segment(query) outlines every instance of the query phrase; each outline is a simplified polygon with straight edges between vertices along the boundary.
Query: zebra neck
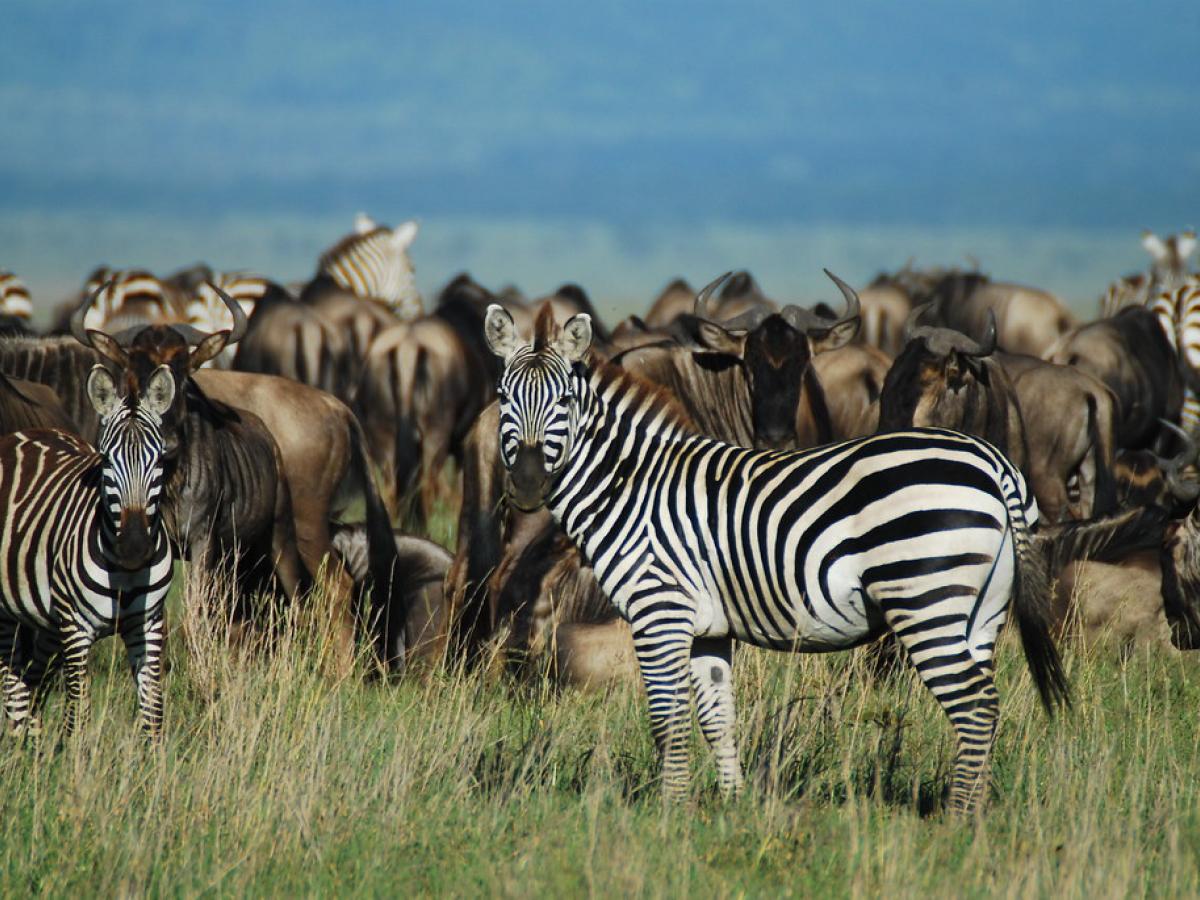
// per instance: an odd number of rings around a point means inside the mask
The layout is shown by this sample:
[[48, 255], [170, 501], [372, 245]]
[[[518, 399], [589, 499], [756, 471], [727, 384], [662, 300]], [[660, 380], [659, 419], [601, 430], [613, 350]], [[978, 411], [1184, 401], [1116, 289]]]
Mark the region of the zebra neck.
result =
[[628, 491], [621, 490], [639, 463], [649, 454], [662, 454], [669, 446], [700, 438], [684, 429], [676, 419], [677, 411], [665, 402], [660, 392], [608, 370], [577, 378], [577, 389], [580, 400], [580, 417], [567, 462], [546, 501], [547, 508], [577, 546], [583, 550], [594, 526], [622, 509], [628, 499]]

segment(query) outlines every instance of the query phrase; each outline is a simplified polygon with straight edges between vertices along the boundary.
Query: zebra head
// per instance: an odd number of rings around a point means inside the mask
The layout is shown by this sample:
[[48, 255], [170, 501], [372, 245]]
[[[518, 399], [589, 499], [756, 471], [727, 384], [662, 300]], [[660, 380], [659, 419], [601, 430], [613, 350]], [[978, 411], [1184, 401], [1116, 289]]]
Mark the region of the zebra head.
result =
[[589, 314], [577, 313], [558, 331], [550, 306], [544, 306], [535, 323], [535, 339], [531, 344], [519, 338], [513, 318], [500, 304], [490, 304], [485, 321], [485, 338], [493, 353], [505, 362], [497, 389], [500, 407], [500, 452], [508, 477], [508, 495], [517, 507], [528, 512], [541, 507], [556, 476], [560, 474], [568, 460], [580, 419], [579, 379], [574, 376], [574, 365], [583, 360], [591, 344], [593, 333]]
[[175, 381], [168, 366], [160, 365], [141, 390], [125, 378], [123, 396], [116, 379], [102, 364], [91, 369], [87, 382], [87, 394], [100, 418], [98, 449], [102, 459], [102, 500], [117, 563], [127, 570], [140, 569], [148, 563], [156, 543], [152, 530], [157, 518], [158, 501], [163, 485], [163, 451], [162, 419], [175, 397]]

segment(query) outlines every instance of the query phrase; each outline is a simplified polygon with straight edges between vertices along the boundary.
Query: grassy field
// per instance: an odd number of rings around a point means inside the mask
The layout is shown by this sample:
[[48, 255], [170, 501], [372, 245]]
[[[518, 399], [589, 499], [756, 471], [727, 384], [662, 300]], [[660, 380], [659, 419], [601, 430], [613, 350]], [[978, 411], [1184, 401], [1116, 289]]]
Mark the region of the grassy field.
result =
[[204, 614], [206, 586], [189, 579], [174, 605], [184, 626], [169, 644], [167, 737], [150, 748], [135, 730], [134, 692], [115, 641], [97, 647], [89, 724], [70, 740], [60, 740], [61, 687], [47, 700], [45, 737], [33, 747], [6, 736], [0, 762], [0, 894], [367, 895], [688, 895], [1115, 896], [1200, 894], [1200, 749], [1195, 724], [1200, 682], [1191, 659], [1146, 653], [1118, 662], [1115, 653], [1066, 646], [1075, 709], [1050, 723], [1039, 708], [1015, 638], [1003, 642], [998, 680], [1003, 700], [992, 795], [986, 817], [963, 823], [938, 812], [953, 748], [949, 726], [922, 687], [907, 673], [881, 680], [869, 676], [856, 654], [801, 658], [741, 650], [736, 663], [742, 757], [751, 787], [735, 804], [718, 798], [713, 765], [698, 734], [693, 735], [694, 798], [683, 808], [664, 810], [657, 789], [655, 756], [639, 688], [633, 684], [602, 696], [557, 691], [544, 683], [449, 670], [389, 686], [355, 677], [336, 684], [323, 675], [318, 641], [302, 616], [281, 626], [279, 646], [270, 657], [233, 651], [222, 628]]

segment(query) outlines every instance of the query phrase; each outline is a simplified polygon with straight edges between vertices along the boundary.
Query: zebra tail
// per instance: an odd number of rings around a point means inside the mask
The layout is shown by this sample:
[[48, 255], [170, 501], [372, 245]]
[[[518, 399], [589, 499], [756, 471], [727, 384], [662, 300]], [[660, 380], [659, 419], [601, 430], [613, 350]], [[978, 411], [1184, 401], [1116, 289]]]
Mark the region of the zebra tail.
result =
[[352, 464], [360, 480], [365, 507], [365, 522], [368, 546], [369, 577], [361, 589], [370, 591], [371, 602], [369, 620], [379, 659], [388, 671], [397, 675], [403, 672], [405, 664], [405, 638], [408, 613], [404, 576], [397, 552], [390, 519], [373, 477], [361, 427], [356, 420], [351, 425]]
[[1020, 491], [1006, 491], [1017, 561], [1012, 603], [1027, 663], [1044, 708], [1052, 717], [1056, 707], [1070, 707], [1070, 690], [1058, 651], [1052, 636], [1050, 606], [1050, 582], [1044, 557], [1035, 544], [1025, 514]]

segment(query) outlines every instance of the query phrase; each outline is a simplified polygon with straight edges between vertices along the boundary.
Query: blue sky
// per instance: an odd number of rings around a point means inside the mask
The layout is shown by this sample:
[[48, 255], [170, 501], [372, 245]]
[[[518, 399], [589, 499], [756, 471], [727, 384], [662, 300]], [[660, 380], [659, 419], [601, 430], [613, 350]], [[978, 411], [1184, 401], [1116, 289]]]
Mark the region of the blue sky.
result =
[[[1135, 233], [1143, 227], [1174, 231], [1200, 219], [1200, 4], [1175, 2], [1055, 4], [1034, 0], [897, 3], [492, 3], [124, 2], [47, 2], [6, 5], [0, 89], [0, 234], [29, 259], [0, 260], [0, 265], [74, 283], [99, 259], [87, 258], [89, 241], [121, 265], [194, 249], [180, 264], [228, 250], [229, 238], [206, 237], [206, 222], [275, 240], [270, 246], [245, 243], [248, 259], [217, 262], [257, 268], [282, 264], [281, 277], [300, 277], [360, 208], [388, 221], [419, 217], [443, 248], [418, 269], [434, 283], [482, 258], [503, 258], [506, 221], [527, 229], [608, 228], [612, 259], [585, 268], [609, 272], [627, 256], [663, 251], [641, 245], [650, 236], [706, 226], [766, 233], [782, 228], [886, 231], [901, 242], [878, 266], [895, 264], [906, 228], [915, 233], [1128, 232], [1130, 249], [1120, 263], [1140, 265]], [[547, 258], [532, 267], [548, 281], [576, 278]], [[605, 286], [646, 295], [674, 273], [664, 270], [654, 283]], [[122, 239], [87, 233], [98, 221]], [[738, 259], [715, 259], [712, 271], [742, 264]], [[474, 235], [454, 246], [454, 225]]]

